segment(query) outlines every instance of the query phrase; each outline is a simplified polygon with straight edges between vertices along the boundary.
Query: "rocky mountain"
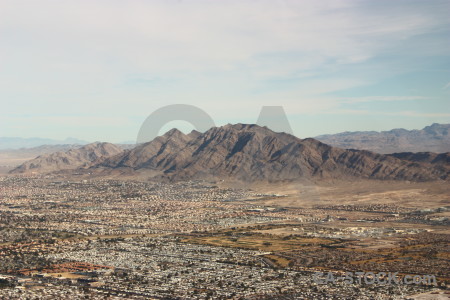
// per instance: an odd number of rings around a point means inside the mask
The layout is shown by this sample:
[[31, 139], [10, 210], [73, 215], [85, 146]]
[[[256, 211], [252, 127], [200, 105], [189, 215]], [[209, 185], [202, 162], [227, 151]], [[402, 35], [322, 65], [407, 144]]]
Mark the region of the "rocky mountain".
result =
[[113, 144], [107, 143], [93, 143], [77, 148], [71, 148], [66, 151], [60, 151], [48, 154], [44, 154], [28, 161], [27, 161], [11, 171], [12, 174], [33, 172], [44, 173], [68, 169], [75, 169], [90, 166], [91, 163], [96, 162], [113, 155], [123, 152], [122, 148]]
[[276, 133], [265, 127], [241, 124], [230, 125], [220, 127], [214, 127], [202, 134], [196, 133], [186, 135], [174, 129], [148, 143], [142, 144], [135, 148], [105, 159], [89, 168], [89, 172], [100, 174], [107, 174], [112, 171], [133, 172], [146, 172], [156, 179], [163, 178], [172, 180], [205, 179], [215, 178], [248, 181], [278, 181], [308, 179], [328, 179], [361, 178], [396, 180], [412, 180], [417, 181], [447, 179], [450, 171], [442, 164], [434, 164], [430, 161], [412, 161], [407, 157], [399, 158], [393, 155], [385, 155], [363, 150], [347, 150], [330, 146], [311, 138], [302, 140], [286, 133]]
[[377, 132], [373, 131], [365, 132], [345, 132], [336, 134], [316, 136], [315, 139], [332, 146], [348, 149], [353, 149], [368, 150], [379, 153], [385, 154], [399, 152], [430, 152], [441, 153], [450, 151], [450, 124], [439, 124], [435, 123], [420, 130], [415, 130], [395, 129], [388, 131]]

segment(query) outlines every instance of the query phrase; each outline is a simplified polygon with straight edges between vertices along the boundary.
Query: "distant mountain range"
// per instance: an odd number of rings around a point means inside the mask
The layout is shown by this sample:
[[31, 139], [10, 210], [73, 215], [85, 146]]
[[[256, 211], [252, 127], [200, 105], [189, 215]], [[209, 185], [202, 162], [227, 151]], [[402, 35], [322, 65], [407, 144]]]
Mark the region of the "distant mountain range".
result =
[[88, 142], [81, 140], [73, 138], [68, 138], [64, 140], [59, 140], [40, 138], [31, 138], [9, 137], [0, 137], [0, 150], [9, 149], [13, 149], [30, 148], [37, 147], [45, 145], [83, 145], [88, 143]]
[[353, 149], [368, 150], [383, 154], [399, 152], [433, 152], [437, 153], [450, 152], [450, 124], [439, 124], [435, 123], [420, 130], [416, 130], [394, 129], [389, 131], [375, 132], [377, 131], [354, 132], [345, 132], [336, 134], [322, 135], [314, 138], [332, 146], [348, 149]]

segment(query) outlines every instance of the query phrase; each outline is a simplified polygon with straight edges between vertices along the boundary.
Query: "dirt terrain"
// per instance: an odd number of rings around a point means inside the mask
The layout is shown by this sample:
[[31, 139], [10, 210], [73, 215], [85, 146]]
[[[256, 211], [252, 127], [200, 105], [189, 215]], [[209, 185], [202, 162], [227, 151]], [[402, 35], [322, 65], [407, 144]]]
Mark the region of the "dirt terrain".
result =
[[450, 185], [443, 181], [427, 182], [390, 181], [368, 180], [357, 180], [353, 181], [334, 181], [310, 183], [293, 183], [272, 185], [258, 184], [251, 187], [254, 189], [266, 193], [271, 193], [279, 195], [284, 195], [287, 197], [275, 197], [264, 200], [258, 200], [261, 204], [270, 206], [291, 207], [297, 207], [301, 208], [319, 205], [350, 205], [393, 204], [410, 208], [432, 208], [450, 205]]

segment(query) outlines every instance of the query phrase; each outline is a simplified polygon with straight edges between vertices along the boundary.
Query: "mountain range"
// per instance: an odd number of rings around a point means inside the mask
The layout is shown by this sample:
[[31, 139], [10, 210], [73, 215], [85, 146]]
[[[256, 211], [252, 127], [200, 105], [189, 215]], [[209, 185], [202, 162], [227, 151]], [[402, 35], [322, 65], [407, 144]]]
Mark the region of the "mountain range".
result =
[[385, 154], [399, 152], [430, 152], [441, 153], [450, 151], [450, 124], [439, 124], [435, 123], [420, 130], [395, 129], [388, 131], [377, 132], [373, 131], [347, 132], [317, 136], [315, 139], [332, 146], [348, 149], [353, 149], [368, 150], [379, 153]]
[[449, 153], [440, 154], [430, 153], [398, 153], [386, 155], [364, 150], [345, 149], [330, 146], [312, 138], [300, 139], [292, 135], [274, 132], [266, 127], [249, 124], [229, 124], [221, 127], [214, 127], [204, 133], [194, 131], [186, 135], [175, 128], [147, 143], [141, 144], [131, 149], [124, 150], [112, 144], [104, 143], [91, 144], [81, 148], [41, 156], [14, 169], [11, 173], [26, 173], [31, 171], [46, 172], [65, 170], [88, 173], [100, 176], [107, 176], [113, 174], [144, 174], [155, 180], [223, 179], [253, 182], [258, 181], [289, 181], [303, 179], [336, 179], [355, 178], [423, 181], [448, 179], [450, 172]]
[[36, 172], [37, 173], [46, 173], [63, 170], [87, 167], [108, 157], [125, 151], [120, 147], [110, 143], [102, 143], [98, 142], [75, 148], [70, 148], [69, 150], [43, 154], [22, 164], [10, 172], [12, 174]]
[[[450, 124], [441, 124], [435, 123], [420, 130], [395, 129], [380, 132], [374, 131], [365, 131], [345, 132], [334, 134], [319, 135], [314, 138], [324, 143], [334, 146], [346, 149], [352, 149], [367, 150], [379, 153], [386, 154], [398, 152], [430, 152], [441, 153], [450, 151]], [[80, 139], [68, 138], [64, 140], [56, 140], [41, 138], [0, 137], [0, 153], [5, 150], [12, 153], [16, 150], [23, 150], [28, 153], [35, 153], [38, 155], [51, 152], [51, 146], [62, 148], [75, 148], [89, 143]], [[131, 141], [120, 143], [121, 147], [130, 147], [135, 143]], [[60, 151], [56, 148], [53, 152]]]

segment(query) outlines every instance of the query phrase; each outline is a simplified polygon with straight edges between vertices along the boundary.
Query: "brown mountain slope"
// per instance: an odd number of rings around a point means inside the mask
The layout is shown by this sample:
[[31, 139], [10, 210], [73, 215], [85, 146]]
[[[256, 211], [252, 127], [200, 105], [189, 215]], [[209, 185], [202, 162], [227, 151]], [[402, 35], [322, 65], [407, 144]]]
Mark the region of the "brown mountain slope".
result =
[[199, 136], [195, 132], [192, 136], [183, 134], [183, 133], [176, 129], [172, 129], [162, 136], [158, 136], [152, 141], [144, 144], [138, 145], [134, 149], [127, 150], [122, 153], [107, 158], [96, 166], [98, 167], [121, 168], [127, 168], [138, 169], [143, 168], [152, 169], [163, 168], [165, 167], [165, 163], [173, 160], [181, 148], [183, 148], [191, 139]]
[[276, 133], [265, 127], [241, 124], [229, 125], [212, 128], [203, 134], [186, 135], [174, 129], [165, 135], [133, 149], [109, 158], [90, 168], [90, 171], [107, 174], [109, 170], [137, 171], [151, 171], [152, 176], [180, 180], [210, 178], [233, 179], [248, 181], [276, 181], [318, 178], [365, 178], [399, 180], [435, 180], [448, 178], [449, 173], [438, 166], [425, 162], [413, 162], [367, 151], [353, 150], [346, 150], [329, 146], [314, 139], [299, 139], [286, 133]]
[[434, 164], [442, 164], [440, 163], [449, 164], [450, 166], [450, 152], [437, 154], [438, 153], [426, 152], [420, 152], [416, 153], [410, 152], [403, 152], [399, 153], [394, 153], [389, 155], [400, 159], [401, 159], [413, 162], [422, 162]]
[[316, 139], [332, 146], [348, 149], [355, 149], [368, 150], [380, 153], [413, 152], [423, 152], [427, 151], [437, 153], [450, 152], [450, 124], [439, 124], [435, 123], [420, 130], [416, 130], [394, 129], [389, 131], [377, 132], [373, 131], [359, 132], [346, 132], [335, 134], [317, 136]]
[[433, 165], [434, 168], [440, 170], [444, 173], [450, 173], [450, 152], [437, 154], [438, 153], [424, 152], [413, 153], [411, 152], [404, 152], [400, 153], [396, 153], [390, 154], [390, 156], [403, 160], [410, 162], [424, 163]]
[[76, 149], [71, 149], [67, 151], [56, 152], [39, 156], [22, 164], [10, 172], [13, 174], [34, 172], [41, 173], [45, 173], [68, 169], [74, 169], [88, 166], [92, 163], [113, 155], [123, 152], [121, 148], [113, 144], [107, 143], [92, 143]]

